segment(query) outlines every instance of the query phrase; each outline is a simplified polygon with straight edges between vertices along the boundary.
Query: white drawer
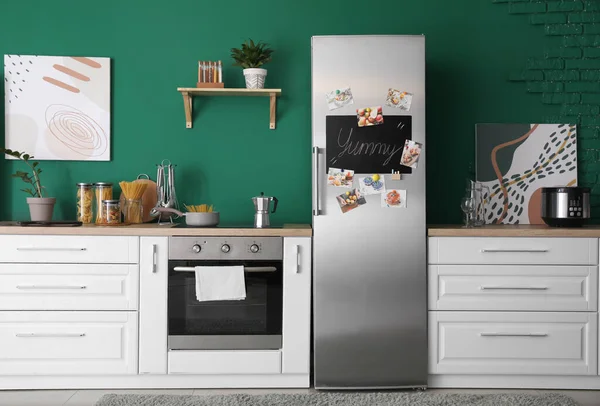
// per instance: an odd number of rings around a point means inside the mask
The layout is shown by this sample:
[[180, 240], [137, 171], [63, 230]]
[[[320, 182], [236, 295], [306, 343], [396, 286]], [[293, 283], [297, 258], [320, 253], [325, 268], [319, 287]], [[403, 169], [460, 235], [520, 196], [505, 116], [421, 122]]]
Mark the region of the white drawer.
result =
[[511, 313], [489, 312], [429, 312], [429, 374], [508, 374], [531, 375], [596, 375], [598, 358], [597, 323], [597, 313]]
[[171, 374], [281, 374], [281, 351], [246, 351], [240, 350], [238, 351], [170, 351], [168, 354], [168, 373]]
[[88, 264], [0, 264], [0, 310], [136, 310], [138, 306], [138, 265]]
[[133, 312], [0, 312], [0, 375], [88, 375], [137, 374], [137, 314]]
[[596, 311], [598, 307], [598, 267], [588, 266], [560, 266], [456, 265], [428, 265], [428, 300], [429, 310], [474, 310], [569, 311]]
[[430, 237], [428, 241], [428, 263], [433, 264], [537, 264], [568, 265], [598, 265], [598, 239], [592, 238], [530, 238], [514, 237], [506, 238], [484, 237]]
[[2, 235], [0, 239], [0, 262], [43, 263], [114, 263], [119, 264], [138, 263], [139, 257], [139, 237], [121, 236], [76, 236], [22, 235]]

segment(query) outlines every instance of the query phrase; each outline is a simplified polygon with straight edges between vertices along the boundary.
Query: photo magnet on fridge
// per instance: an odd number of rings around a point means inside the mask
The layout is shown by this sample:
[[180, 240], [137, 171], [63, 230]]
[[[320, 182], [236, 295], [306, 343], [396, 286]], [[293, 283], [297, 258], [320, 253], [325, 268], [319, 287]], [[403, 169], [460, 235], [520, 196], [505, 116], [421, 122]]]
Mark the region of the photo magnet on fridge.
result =
[[384, 123], [382, 112], [382, 106], [376, 106], [374, 107], [369, 107], [365, 108], [357, 109], [357, 113], [358, 127], [362, 127], [379, 125]]
[[384, 191], [381, 195], [381, 206], [385, 208], [407, 208], [407, 194], [406, 190], [400, 190], [394, 189], [392, 190], [388, 190]]
[[385, 181], [384, 177], [378, 174], [374, 174], [374, 175], [366, 177], [359, 178], [359, 190], [362, 195], [369, 195], [378, 194], [385, 190]]
[[423, 144], [410, 140], [406, 140], [403, 152], [401, 157], [400, 164], [408, 167], [416, 169], [418, 165], [418, 161], [423, 147]]
[[328, 177], [327, 184], [332, 186], [339, 187], [351, 188], [353, 184], [354, 170], [342, 169], [334, 168], [330, 167], [328, 173]]
[[346, 213], [362, 205], [366, 204], [366, 200], [361, 194], [358, 189], [353, 189], [350, 191], [348, 191], [336, 197], [336, 199], [341, 209], [342, 213]]
[[329, 110], [334, 110], [342, 107], [346, 105], [350, 105], [354, 103], [352, 94], [350, 86], [345, 88], [332, 90], [332, 91], [326, 94], [326, 99], [328, 106]]
[[391, 88], [388, 91], [388, 93], [386, 101], [386, 105], [392, 107], [398, 108], [405, 111], [409, 111], [412, 103], [413, 94], [403, 91]]

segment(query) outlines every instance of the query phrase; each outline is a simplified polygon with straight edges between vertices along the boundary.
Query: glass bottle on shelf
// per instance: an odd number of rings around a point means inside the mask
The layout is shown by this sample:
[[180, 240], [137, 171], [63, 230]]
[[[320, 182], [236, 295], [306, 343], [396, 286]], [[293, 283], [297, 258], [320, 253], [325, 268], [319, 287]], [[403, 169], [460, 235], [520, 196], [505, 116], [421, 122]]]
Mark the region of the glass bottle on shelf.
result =
[[93, 195], [94, 197], [93, 184], [91, 183], [77, 183], [76, 205], [77, 207], [77, 220], [85, 224], [89, 224], [93, 222]]
[[102, 211], [103, 223], [108, 224], [117, 224], [121, 223], [121, 213], [120, 200], [103, 200], [102, 205], [103, 209]]
[[96, 223], [101, 224], [106, 222], [103, 213], [103, 200], [113, 200], [113, 189], [112, 191], [113, 184], [106, 182], [98, 182], [94, 184], [95, 188], [96, 206]]

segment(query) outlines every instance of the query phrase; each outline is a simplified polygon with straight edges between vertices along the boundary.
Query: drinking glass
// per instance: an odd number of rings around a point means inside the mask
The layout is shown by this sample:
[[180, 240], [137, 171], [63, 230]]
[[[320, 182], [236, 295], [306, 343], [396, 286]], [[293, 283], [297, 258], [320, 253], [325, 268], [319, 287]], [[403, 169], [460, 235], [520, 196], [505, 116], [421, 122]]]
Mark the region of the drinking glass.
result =
[[461, 201], [461, 209], [465, 215], [465, 226], [462, 228], [468, 228], [472, 227], [470, 219], [475, 210], [475, 200], [473, 197], [467, 196], [468, 197], [464, 197]]

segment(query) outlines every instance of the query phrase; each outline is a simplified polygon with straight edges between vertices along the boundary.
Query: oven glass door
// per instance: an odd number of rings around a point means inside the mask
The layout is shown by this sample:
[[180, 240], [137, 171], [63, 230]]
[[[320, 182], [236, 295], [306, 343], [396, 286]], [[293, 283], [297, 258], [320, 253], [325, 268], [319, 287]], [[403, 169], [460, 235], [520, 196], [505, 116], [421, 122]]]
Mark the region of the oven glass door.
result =
[[[282, 261], [203, 261], [170, 260], [169, 264], [168, 287], [168, 344], [170, 350], [211, 349], [281, 349], [283, 306], [283, 280]], [[245, 267], [246, 300], [200, 302], [196, 299], [195, 276], [194, 271], [175, 271], [176, 267], [190, 268], [196, 266], [220, 266], [241, 265]]]

